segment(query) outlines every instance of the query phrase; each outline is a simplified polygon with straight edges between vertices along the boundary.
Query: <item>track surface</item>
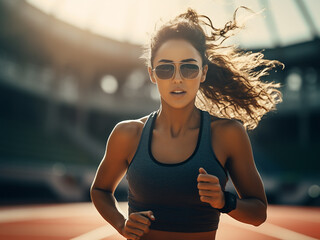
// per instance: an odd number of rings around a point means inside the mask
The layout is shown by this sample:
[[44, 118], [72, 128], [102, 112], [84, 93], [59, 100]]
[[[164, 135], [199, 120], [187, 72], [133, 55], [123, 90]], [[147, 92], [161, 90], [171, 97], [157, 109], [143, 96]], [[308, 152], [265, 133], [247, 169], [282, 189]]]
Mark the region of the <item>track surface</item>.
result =
[[[0, 240], [63, 240], [67, 239], [78, 240], [124, 240], [126, 239], [116, 232], [98, 213], [92, 203], [74, 203], [70, 204], [6, 207], [0, 207]], [[216, 240], [274, 240], [278, 239], [291, 240], [309, 240], [320, 239], [320, 208], [277, 206], [270, 205], [268, 209], [268, 220], [260, 226], [256, 227], [246, 224], [241, 223], [224, 214], [222, 215]], [[127, 214], [127, 202], [118, 203], [125, 214]]]

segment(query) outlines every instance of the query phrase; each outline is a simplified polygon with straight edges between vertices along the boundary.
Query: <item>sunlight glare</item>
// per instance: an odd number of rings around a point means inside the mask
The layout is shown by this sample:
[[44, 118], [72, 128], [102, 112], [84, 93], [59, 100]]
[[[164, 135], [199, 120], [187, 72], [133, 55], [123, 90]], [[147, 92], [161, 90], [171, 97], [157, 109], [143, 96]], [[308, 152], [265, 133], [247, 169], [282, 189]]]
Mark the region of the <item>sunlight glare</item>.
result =
[[[276, 46], [278, 44], [285, 45], [308, 40], [312, 38], [310, 31], [299, 11], [295, 2], [288, 0], [279, 1], [275, 0], [264, 1], [248, 0], [231, 0], [227, 1], [223, 0], [164, 0], [160, 1], [152, 0], [119, 0], [115, 1], [103, 0], [25, 0], [29, 3], [49, 14], [59, 19], [70, 23], [82, 29], [110, 38], [121, 41], [139, 45], [146, 43], [150, 37], [155, 28], [157, 29], [163, 22], [184, 12], [190, 7], [196, 10], [198, 14], [207, 15], [212, 21], [215, 28], [222, 28], [226, 22], [232, 20], [233, 13], [236, 8], [243, 5], [248, 7], [257, 13], [264, 8], [273, 19], [268, 19], [267, 14], [263, 13], [255, 16], [247, 21], [243, 30], [238, 34], [226, 41], [227, 44], [231, 44], [236, 43], [246, 48], [267, 48]], [[238, 19], [252, 15], [250, 12], [241, 9], [238, 13]], [[271, 29], [267, 22], [272, 20], [275, 21], [277, 30]], [[317, 27], [320, 18], [313, 17]], [[207, 26], [206, 33], [210, 31]], [[310, 10], [310, 4], [306, 5]], [[282, 9], [286, 9], [285, 14]], [[287, 26], [295, 26], [292, 28]]]

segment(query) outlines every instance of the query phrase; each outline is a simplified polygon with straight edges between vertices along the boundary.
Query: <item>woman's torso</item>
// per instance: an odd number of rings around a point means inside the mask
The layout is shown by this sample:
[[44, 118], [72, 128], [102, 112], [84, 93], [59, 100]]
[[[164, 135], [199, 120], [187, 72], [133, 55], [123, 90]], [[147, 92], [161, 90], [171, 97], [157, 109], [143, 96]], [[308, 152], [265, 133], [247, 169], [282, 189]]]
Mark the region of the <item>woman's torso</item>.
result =
[[[212, 136], [212, 147], [217, 159], [221, 164], [223, 166], [225, 166], [227, 159], [227, 155], [224, 149], [223, 144], [221, 131], [220, 127], [224, 121], [229, 121], [224, 119], [223, 119], [212, 116], [211, 128]], [[199, 133], [199, 129], [197, 129], [190, 135], [194, 135], [186, 142], [180, 141], [178, 140], [174, 142], [174, 147], [179, 150], [184, 150], [182, 151], [178, 151], [182, 154], [178, 156], [174, 156], [177, 159], [185, 159], [190, 156], [196, 147], [198, 135]], [[128, 160], [128, 164], [129, 166], [136, 152], [141, 136], [142, 131], [145, 124], [148, 118], [148, 115], [138, 120], [139, 124], [135, 124], [137, 134], [133, 140], [130, 149]], [[164, 158], [167, 160], [169, 155], [172, 160], [173, 156], [168, 153], [170, 151], [163, 151], [163, 147], [161, 139], [157, 139], [157, 135], [153, 132], [152, 147], [153, 156], [154, 155], [158, 161], [165, 162]], [[176, 163], [180, 161], [177, 160], [170, 163]], [[173, 146], [173, 144], [169, 145]]]
[[[193, 154], [197, 145], [198, 136], [199, 136], [200, 127], [190, 130], [187, 136], [182, 139], [177, 138], [168, 140], [162, 137], [156, 129], [153, 129], [151, 150], [154, 157], [157, 161], [167, 164], [176, 164], [181, 162], [181, 159], [185, 160]], [[162, 231], [150, 229], [148, 234], [144, 235], [141, 240], [173, 239], [177, 240], [182, 239], [186, 240], [191, 239], [213, 240], [215, 237], [216, 231], [195, 232], [190, 233]], [[225, 165], [227, 158], [226, 154], [224, 150], [222, 141], [219, 141], [219, 124], [225, 120], [221, 120], [212, 118], [211, 124], [212, 142], [211, 140], [212, 148], [218, 161], [220, 162], [221, 166]], [[130, 164], [137, 150], [144, 125], [147, 120], [147, 116], [139, 120], [141, 123], [137, 132], [138, 133], [132, 145], [132, 150], [128, 162]], [[164, 143], [166, 147], [164, 150]]]
[[215, 240], [216, 232], [216, 231], [203, 232], [193, 233], [172, 232], [170, 232], [162, 231], [150, 229], [148, 233], [143, 235], [140, 239], [141, 240]]

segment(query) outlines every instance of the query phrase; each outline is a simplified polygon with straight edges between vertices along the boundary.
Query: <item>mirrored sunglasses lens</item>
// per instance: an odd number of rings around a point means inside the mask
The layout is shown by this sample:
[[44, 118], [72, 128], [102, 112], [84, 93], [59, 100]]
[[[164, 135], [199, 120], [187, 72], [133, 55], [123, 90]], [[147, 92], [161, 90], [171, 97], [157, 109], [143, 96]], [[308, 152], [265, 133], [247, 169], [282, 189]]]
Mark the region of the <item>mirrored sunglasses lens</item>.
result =
[[182, 66], [181, 64], [180, 70], [183, 77], [188, 79], [192, 79], [197, 77], [199, 73], [199, 69], [198, 65], [192, 64], [183, 64]]
[[164, 65], [160, 65], [156, 67], [155, 71], [157, 76], [159, 77], [157, 78], [164, 79], [169, 79], [173, 76], [174, 70], [174, 66], [172, 65], [167, 64], [167, 66], [165, 63]]

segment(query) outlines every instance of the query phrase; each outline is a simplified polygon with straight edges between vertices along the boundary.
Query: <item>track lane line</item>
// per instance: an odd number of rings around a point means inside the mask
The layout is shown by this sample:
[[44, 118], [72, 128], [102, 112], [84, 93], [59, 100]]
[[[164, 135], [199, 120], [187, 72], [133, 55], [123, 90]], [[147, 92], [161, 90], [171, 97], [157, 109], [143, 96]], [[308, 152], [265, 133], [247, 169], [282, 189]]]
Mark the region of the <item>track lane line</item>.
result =
[[46, 206], [24, 206], [16, 208], [4, 209], [0, 209], [0, 223], [7, 223], [11, 222], [38, 219], [49, 219], [69, 217], [82, 217], [89, 216], [98, 216], [94, 208], [91, 204], [83, 203], [74, 203], [72, 204], [66, 204]]
[[107, 226], [100, 227], [91, 231], [81, 235], [74, 238], [69, 239], [71, 240], [100, 240], [113, 235], [116, 233], [119, 233], [110, 225], [105, 225]]
[[251, 225], [239, 222], [228, 217], [231, 219], [224, 218], [224, 222], [231, 225], [236, 226], [252, 231], [272, 237], [274, 237], [283, 240], [317, 240], [317, 239], [297, 232], [266, 222], [261, 225], [258, 227]]

